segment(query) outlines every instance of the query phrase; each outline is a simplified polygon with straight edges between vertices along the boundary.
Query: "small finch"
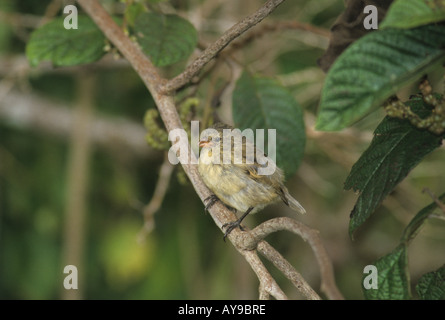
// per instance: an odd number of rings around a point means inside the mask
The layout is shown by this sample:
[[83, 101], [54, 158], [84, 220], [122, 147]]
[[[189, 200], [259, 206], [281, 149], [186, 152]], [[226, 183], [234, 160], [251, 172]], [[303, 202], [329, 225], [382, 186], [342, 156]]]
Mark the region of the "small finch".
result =
[[[306, 212], [299, 202], [291, 196], [284, 184], [284, 178], [283, 171], [277, 167], [273, 160], [266, 156], [262, 150], [256, 148], [253, 143], [241, 135], [240, 131], [230, 131], [234, 129], [226, 124], [217, 123], [205, 131], [209, 134], [203, 134], [199, 144], [201, 148], [198, 169], [205, 185], [215, 194], [205, 199], [207, 210], [219, 199], [228, 207], [243, 213], [239, 219], [224, 225], [225, 232], [224, 240], [236, 226], [241, 228], [240, 224], [248, 214], [257, 212], [268, 205], [281, 200], [292, 209], [303, 214]], [[261, 170], [267, 166], [273, 166], [273, 172], [268, 174], [261, 174]], [[229, 143], [223, 144], [223, 138], [231, 139]], [[234, 138], [227, 136], [225, 132], [230, 133]]]

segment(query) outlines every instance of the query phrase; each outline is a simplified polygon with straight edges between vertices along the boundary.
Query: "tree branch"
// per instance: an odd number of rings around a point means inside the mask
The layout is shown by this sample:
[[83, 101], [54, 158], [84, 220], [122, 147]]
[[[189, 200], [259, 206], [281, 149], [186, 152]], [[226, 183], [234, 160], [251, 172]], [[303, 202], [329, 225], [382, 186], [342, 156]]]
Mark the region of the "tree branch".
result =
[[[181, 129], [182, 125], [175, 107], [173, 96], [174, 91], [185, 84], [209, 61], [231, 41], [248, 29], [262, 20], [280, 4], [285, 0], [270, 0], [254, 14], [248, 17], [228, 30], [224, 35], [207, 49], [184, 73], [169, 82], [160, 76], [158, 71], [140, 49], [137, 44], [131, 41], [109, 15], [100, 4], [98, 0], [77, 0], [82, 7], [92, 18], [105, 35], [116, 47], [130, 63], [148, 88], [157, 106], [167, 131], [170, 132], [175, 129]], [[260, 298], [267, 298], [271, 295], [277, 299], [288, 299], [259, 258], [256, 251], [242, 245], [241, 238], [250, 236], [250, 232], [243, 232], [235, 228], [228, 237], [235, 247], [244, 257], [258, 277], [260, 282]], [[189, 163], [197, 163], [196, 155], [191, 151], [188, 141], [179, 140], [172, 143], [178, 144], [179, 150], [187, 150], [188, 163], [181, 163], [198, 195], [202, 201], [211, 195], [210, 190], [203, 183], [197, 170], [197, 166]], [[224, 223], [236, 220], [236, 216], [221, 203], [217, 202], [209, 210], [211, 217], [221, 230]], [[317, 246], [316, 254], [322, 251], [316, 237], [307, 237], [311, 244]], [[261, 229], [257, 229], [253, 237], [258, 238]], [[324, 262], [322, 266], [326, 269], [329, 264]], [[327, 256], [320, 255], [319, 260]]]
[[[61, 105], [45, 99], [35, 94], [22, 94], [13, 89], [10, 92], [0, 98], [0, 120], [20, 128], [25, 128], [67, 139], [74, 127], [75, 117], [73, 109], [66, 105]], [[160, 158], [161, 153], [149, 147], [144, 138], [147, 130], [141, 125], [125, 119], [118, 119], [105, 117], [92, 116], [91, 122], [86, 132], [89, 136], [91, 142], [112, 150], [115, 148], [119, 150], [125, 149], [128, 153], [138, 157], [144, 157], [149, 159]]]
[[301, 275], [279, 252], [274, 249], [271, 245], [264, 241], [260, 241], [258, 244], [257, 249], [261, 254], [275, 265], [292, 283], [308, 300], [321, 300], [320, 296], [316, 293], [304, 279]]
[[[173, 96], [160, 93], [159, 84], [165, 83], [165, 79], [161, 78], [158, 71], [137, 45], [128, 38], [97, 0], [77, 0], [84, 10], [88, 13], [105, 35], [119, 50], [130, 63], [141, 78], [149, 90], [159, 110], [162, 119], [166, 127], [169, 132], [175, 129], [181, 129], [182, 125], [175, 107]], [[195, 189], [202, 201], [211, 195], [210, 191], [204, 184], [201, 179], [197, 170], [196, 165], [191, 165], [189, 160], [189, 164], [182, 164], [184, 169]], [[222, 204], [216, 204], [209, 210], [210, 214], [217, 225], [221, 230], [223, 224], [232, 221], [236, 219], [235, 215]], [[260, 264], [256, 263], [255, 252], [239, 250], [249, 263], [258, 276], [263, 275], [264, 271]], [[188, 153], [188, 159], [193, 159], [195, 164], [196, 156], [191, 152], [187, 141], [178, 140], [178, 143], [184, 146]], [[270, 281], [274, 285], [267, 285], [271, 290], [279, 286], [270, 276]], [[240, 233], [240, 230], [234, 230], [228, 238], [232, 241], [233, 237]], [[278, 291], [277, 299], [284, 298]], [[276, 294], [276, 290], [268, 293], [273, 295]]]
[[163, 85], [161, 88], [161, 93], [171, 93], [182, 87], [190, 81], [194, 76], [198, 74], [207, 63], [211, 60], [232, 41], [249, 29], [259, 23], [278, 7], [278, 6], [286, 0], [268, 0], [262, 7], [255, 12], [234, 25], [228, 30], [215, 42], [202, 52], [200, 56], [193, 61], [186, 69], [186, 70]]
[[268, 297], [265, 293], [271, 295], [279, 300], [287, 300], [287, 297], [278, 285], [275, 280], [271, 275], [262, 262], [255, 251], [243, 250], [239, 250], [239, 251], [250, 265], [254, 271], [258, 278], [260, 282], [260, 299], [268, 299]]
[[[83, 268], [83, 257], [85, 233], [85, 222], [87, 215], [87, 208], [86, 203], [88, 184], [88, 167], [91, 151], [91, 144], [88, 133], [88, 128], [92, 119], [94, 90], [96, 79], [93, 74], [86, 74], [81, 77], [80, 75], [76, 78], [79, 88], [79, 99], [76, 103], [75, 110], [75, 121], [72, 132], [70, 148], [69, 164], [67, 170], [67, 199], [65, 211], [65, 224], [63, 254], [63, 265], [74, 265], [79, 268]], [[62, 290], [62, 299], [75, 300], [82, 299], [83, 293], [84, 276], [80, 282], [79, 290]]]
[[140, 242], [144, 241], [146, 237], [153, 229], [155, 224], [154, 221], [154, 214], [158, 211], [161, 206], [169, 185], [172, 173], [174, 168], [169, 161], [166, 156], [161, 166], [158, 179], [153, 196], [149, 203], [143, 208], [144, 224], [142, 229], [139, 234], [138, 238]]
[[[274, 232], [286, 230], [298, 235], [308, 242], [313, 250], [319, 265], [321, 272], [321, 280], [322, 278], [321, 290], [331, 299], [344, 299], [336, 286], [333, 268], [331, 261], [321, 241], [318, 231], [310, 228], [298, 221], [287, 217], [282, 217], [269, 220], [261, 224], [249, 232], [248, 236], [243, 237], [243, 245], [247, 248], [255, 247], [258, 243], [258, 250], [267, 257], [286, 275], [290, 275], [287, 277], [294, 282], [292, 279], [297, 276], [291, 268], [293, 266], [283, 264], [283, 258], [272, 252], [268, 246], [262, 242], [265, 237]], [[299, 287], [303, 283], [298, 283]]]
[[445, 204], [432, 192], [429, 188], [425, 188], [424, 187], [423, 192], [428, 194], [433, 200], [440, 209], [445, 213]]
[[242, 39], [233, 42], [228, 49], [224, 51], [224, 54], [230, 54], [234, 51], [239, 49], [243, 47], [247, 44], [258, 38], [263, 36], [268, 33], [291, 29], [304, 31], [309, 32], [328, 39], [330, 36], [330, 31], [326, 29], [315, 26], [307, 23], [303, 23], [298, 21], [283, 21], [277, 22], [264, 24], [261, 28], [258, 28], [251, 32]]

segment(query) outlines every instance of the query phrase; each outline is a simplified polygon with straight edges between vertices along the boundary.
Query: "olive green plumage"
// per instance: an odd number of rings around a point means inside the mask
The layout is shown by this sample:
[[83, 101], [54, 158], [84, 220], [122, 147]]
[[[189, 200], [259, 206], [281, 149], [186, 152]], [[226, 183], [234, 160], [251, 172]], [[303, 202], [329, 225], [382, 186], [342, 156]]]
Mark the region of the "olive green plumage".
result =
[[[231, 140], [230, 163], [224, 164], [223, 139], [223, 129], [234, 129], [231, 127], [222, 123], [218, 123], [211, 127], [217, 131], [209, 134], [200, 141], [201, 150], [199, 161], [198, 170], [204, 182], [211, 191], [225, 204], [243, 213], [248, 212], [255, 213], [270, 204], [281, 200], [292, 209], [301, 213], [305, 213], [305, 209], [289, 194], [288, 190], [284, 185], [284, 176], [282, 170], [276, 166], [274, 162], [269, 158], [265, 156], [263, 152], [259, 150], [265, 159], [275, 166], [274, 172], [269, 175], [262, 175], [258, 174], [258, 169], [265, 166], [260, 164], [265, 161], [258, 161], [257, 156], [250, 165], [246, 159], [246, 150], [253, 150], [255, 155], [257, 150], [253, 143], [244, 138], [242, 141], [242, 159], [241, 163], [236, 163], [235, 156], [238, 145], [234, 143], [235, 139]], [[217, 150], [219, 146], [220, 154], [213, 154], [212, 150]], [[237, 225], [241, 222], [241, 218]]]

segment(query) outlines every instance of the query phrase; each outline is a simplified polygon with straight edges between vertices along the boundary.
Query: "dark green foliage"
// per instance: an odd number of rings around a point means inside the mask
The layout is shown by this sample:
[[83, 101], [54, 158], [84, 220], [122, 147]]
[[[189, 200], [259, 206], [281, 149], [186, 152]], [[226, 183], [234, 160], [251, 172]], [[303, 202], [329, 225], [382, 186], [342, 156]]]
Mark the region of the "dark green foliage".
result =
[[[304, 153], [305, 139], [306, 141], [302, 110], [293, 97], [287, 90], [276, 81], [272, 79], [263, 77], [254, 77], [245, 71], [237, 82], [235, 90], [233, 94], [233, 116], [235, 125], [241, 129], [249, 128], [254, 129], [265, 129], [265, 136], [267, 133], [267, 129], [276, 129], [276, 143], [277, 165], [283, 169], [287, 176], [294, 174], [300, 163]], [[267, 153], [267, 138], [264, 145]]]
[[443, 266], [436, 271], [428, 273], [421, 277], [417, 286], [416, 285], [416, 289], [421, 299], [426, 300], [445, 300], [445, 266]]
[[135, 29], [138, 40], [145, 53], [149, 55], [153, 63], [157, 66], [161, 67], [170, 65], [187, 58], [193, 51], [197, 43], [197, 32], [191, 23], [184, 19], [176, 15], [165, 15], [157, 13], [143, 13], [138, 16], [135, 22]]
[[[84, 236], [81, 291], [84, 299], [140, 299], [241, 298], [257, 296], [258, 282], [254, 276], [246, 277], [248, 267], [238, 266], [233, 250], [223, 243], [219, 232], [190, 185], [183, 187], [173, 177], [162, 205], [155, 217], [156, 226], [143, 245], [136, 240], [143, 223], [142, 210], [155, 193], [163, 153], [149, 150], [150, 158], [140, 158], [114, 144], [118, 135], [117, 131], [104, 149], [93, 143], [86, 188], [87, 218], [81, 230]], [[344, 145], [335, 134], [321, 134], [309, 128], [310, 138], [306, 141], [303, 107], [307, 119], [313, 119], [312, 105], [318, 101], [319, 83], [311, 83], [310, 75], [325, 46], [325, 39], [306, 30], [283, 30], [270, 32], [259, 25], [257, 30], [261, 36], [240, 47], [215, 57], [191, 84], [180, 89], [176, 102], [191, 97], [198, 102], [187, 116], [196, 121], [203, 113], [210, 117], [213, 112], [212, 96], [219, 98], [230, 90], [220, 90], [222, 82], [230, 87], [238, 71], [243, 71], [233, 91], [233, 121], [241, 129], [277, 129], [277, 162], [289, 178], [296, 172], [306, 150], [305, 166], [300, 169], [295, 196], [310, 205], [304, 222], [320, 230], [324, 241], [336, 241], [347, 220], [344, 194], [341, 185], [346, 172], [338, 156], [357, 149], [363, 147], [347, 133]], [[317, 123], [319, 130], [338, 130], [350, 126], [381, 106], [388, 97], [416, 82], [433, 68], [443, 77], [442, 63], [445, 59], [445, 35], [443, 1], [415, 0], [395, 0], [378, 31], [365, 31], [362, 26], [364, 4], [378, 5], [379, 14], [386, 11], [392, 1], [377, 0], [317, 1], [286, 1], [274, 13], [272, 19], [305, 21], [327, 29], [334, 23], [327, 63], [319, 66], [331, 67], [323, 89]], [[70, 141], [65, 134], [52, 139], [43, 129], [0, 114], [0, 297], [6, 299], [59, 299], [62, 295], [66, 204]], [[32, 67], [46, 60], [56, 66], [71, 66], [95, 62], [105, 54], [104, 47], [112, 46], [89, 18], [79, 13], [78, 30], [66, 30], [63, 25], [65, 18], [60, 7], [55, 19], [31, 32], [44, 14], [56, 13], [47, 6], [55, 1], [7, 0], [0, 4], [0, 50], [0, 78], [4, 79], [0, 109], [8, 94], [25, 96], [32, 91], [52, 101], [74, 106], [79, 94], [76, 85], [80, 68], [97, 74], [93, 102], [95, 119], [117, 118], [141, 124], [146, 110], [156, 106], [136, 72], [127, 64], [113, 63], [54, 70], [46, 66], [18, 73], [15, 67], [26, 43], [26, 53]], [[443, 137], [418, 129], [407, 121], [386, 117], [377, 128], [372, 143], [352, 168], [344, 187], [359, 192], [350, 223], [351, 234], [370, 217], [379, 205], [413, 169], [441, 144]], [[178, 12], [183, 17], [195, 15], [197, 7], [213, 1], [173, 1], [159, 0], [127, 1], [102, 1], [115, 20], [123, 18], [122, 27], [158, 67], [172, 66], [161, 71], [167, 79], [184, 70], [182, 65], [197, 47], [198, 33], [190, 22], [179, 16], [160, 12]], [[408, 259], [410, 244], [426, 222], [442, 213], [435, 202], [418, 212], [404, 230], [393, 251], [374, 262], [378, 272], [378, 289], [364, 290], [365, 299], [412, 299]], [[336, 256], [335, 266], [336, 278], [346, 298], [358, 298], [363, 266], [368, 263], [369, 244], [334, 242], [326, 248]], [[235, 13], [220, 3], [199, 22], [199, 35], [203, 43], [212, 44], [235, 19]], [[300, 270], [310, 270], [313, 253], [307, 245], [290, 234], [275, 233], [270, 240]], [[445, 266], [420, 278], [416, 291], [421, 299], [445, 299]], [[379, 227], [389, 220], [389, 231], [398, 228], [399, 233], [382, 235], [382, 230], [366, 230], [375, 247], [398, 240], [402, 223], [386, 214], [378, 223]], [[432, 107], [416, 96], [407, 103], [422, 118], [431, 114]], [[297, 80], [290, 91], [269, 75], [283, 75]], [[432, 186], [440, 177], [422, 177], [422, 186]], [[443, 157], [439, 150], [431, 164], [440, 168]], [[251, 227], [266, 216], [252, 216], [246, 224]], [[247, 69], [262, 73], [270, 77], [252, 75]], [[442, 93], [443, 86], [433, 86], [433, 91]], [[346, 11], [335, 21], [345, 3]], [[237, 18], [241, 19], [249, 13], [241, 12]], [[409, 203], [418, 203], [420, 195]], [[438, 198], [444, 202], [445, 194]]]
[[404, 86], [418, 79], [429, 69], [445, 59], [445, 26], [437, 25], [430, 25], [413, 29], [406, 30], [398, 29], [390, 29], [372, 32], [353, 43], [337, 60], [330, 69], [326, 79], [322, 93], [319, 112], [316, 126], [318, 130], [333, 131], [343, 129], [361, 119], [380, 106], [388, 98]]
[[380, 26], [382, 28], [411, 28], [445, 20], [445, 3], [440, 4], [440, 2], [427, 0], [397, 0], [392, 5], [385, 19]]
[[[418, 213], [411, 221], [405, 229], [399, 245], [396, 249], [389, 254], [379, 259], [373, 264], [376, 268], [378, 273], [378, 289], [368, 289], [364, 288], [364, 295], [366, 299], [407, 299], [411, 298], [410, 283], [410, 278], [408, 270], [408, 245], [418, 232], [426, 219], [430, 218], [432, 213], [437, 209], [437, 203], [433, 202]], [[420, 279], [416, 289], [422, 299], [426, 299], [437, 300], [445, 298], [445, 266], [434, 272], [428, 273]], [[439, 197], [440, 202], [445, 200], [445, 193]]]
[[409, 283], [409, 275], [407, 271], [407, 248], [403, 245], [399, 245], [394, 251], [376, 261], [374, 264], [378, 272], [378, 289], [365, 289], [364, 292], [365, 298], [371, 300], [395, 300], [408, 299], [411, 297]]
[[[414, 127], [407, 121], [394, 118], [386, 117], [377, 128], [374, 133], [374, 138], [368, 148], [354, 165], [345, 183], [345, 190], [352, 189], [361, 193], [351, 214], [349, 231], [351, 235], [359, 226], [365, 222], [383, 200], [394, 188], [399, 182], [403, 180], [414, 167], [429, 153], [440, 146], [443, 138], [442, 136], [437, 136], [425, 130], [421, 130]], [[422, 117], [429, 113], [431, 109], [425, 105], [422, 99], [417, 97], [406, 103], [416, 113]]]
[[105, 53], [103, 49], [105, 45], [105, 40], [103, 34], [89, 17], [83, 16], [79, 16], [78, 21], [78, 29], [64, 29], [64, 17], [57, 18], [46, 24], [33, 32], [26, 48], [26, 53], [31, 65], [36, 66], [42, 61], [46, 60], [50, 61], [56, 66], [70, 66], [89, 63], [93, 62], [101, 58]]

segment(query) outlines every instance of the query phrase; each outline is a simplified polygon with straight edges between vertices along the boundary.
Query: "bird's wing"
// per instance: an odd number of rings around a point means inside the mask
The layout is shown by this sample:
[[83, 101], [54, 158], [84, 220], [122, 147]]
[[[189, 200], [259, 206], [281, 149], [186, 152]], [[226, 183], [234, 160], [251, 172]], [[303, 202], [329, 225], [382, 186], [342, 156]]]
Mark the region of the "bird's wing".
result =
[[[283, 175], [282, 170], [277, 167], [274, 161], [265, 154], [264, 151], [258, 148], [249, 140], [244, 138], [244, 142], [242, 146], [242, 164], [234, 163], [234, 165], [239, 167], [245, 170], [249, 174], [251, 178], [261, 183], [270, 185], [274, 186], [278, 186], [283, 180]], [[272, 173], [267, 175], [261, 174], [260, 169], [264, 169], [271, 165], [272, 165], [274, 169]], [[235, 158], [234, 154], [235, 152], [235, 148], [232, 148], [232, 162]]]

